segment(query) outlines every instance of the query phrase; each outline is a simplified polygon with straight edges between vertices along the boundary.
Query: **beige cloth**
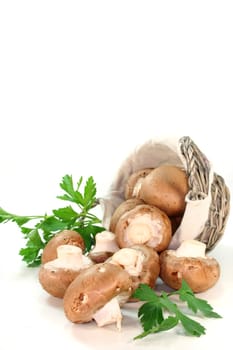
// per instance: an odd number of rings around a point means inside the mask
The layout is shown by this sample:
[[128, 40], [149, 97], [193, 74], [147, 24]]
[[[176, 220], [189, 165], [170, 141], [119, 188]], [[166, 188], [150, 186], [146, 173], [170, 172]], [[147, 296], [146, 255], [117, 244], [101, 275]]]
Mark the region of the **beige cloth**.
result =
[[[138, 170], [145, 168], [152, 168], [157, 167], [163, 164], [170, 164], [179, 166], [186, 170], [186, 164], [180, 152], [179, 145], [179, 139], [170, 139], [157, 142], [152, 140], [137, 148], [122, 164], [112, 184], [108, 194], [105, 198], [101, 198], [100, 202], [103, 212], [103, 224], [106, 229], [109, 228], [111, 217], [114, 211], [124, 199], [124, 191], [127, 180], [131, 174]], [[208, 195], [203, 195], [203, 199], [194, 201], [190, 199], [190, 194], [192, 190], [186, 195], [186, 207], [182, 222], [173, 236], [169, 246], [170, 249], [176, 249], [184, 239], [193, 239], [201, 233], [208, 218], [209, 209], [211, 201], [211, 192], [209, 187], [209, 191]], [[211, 185], [213, 177], [213, 171], [211, 167], [209, 184]]]

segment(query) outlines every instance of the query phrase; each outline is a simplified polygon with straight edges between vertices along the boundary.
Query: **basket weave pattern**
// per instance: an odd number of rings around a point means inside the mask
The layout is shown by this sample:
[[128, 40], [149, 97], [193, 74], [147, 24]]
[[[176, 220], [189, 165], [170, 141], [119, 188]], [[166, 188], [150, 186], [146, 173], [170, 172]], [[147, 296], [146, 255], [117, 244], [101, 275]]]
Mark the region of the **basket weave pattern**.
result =
[[[213, 181], [211, 185], [211, 205], [209, 209], [208, 221], [206, 222], [203, 230], [196, 239], [203, 242], [207, 245], [207, 250], [211, 250], [221, 238], [224, 232], [230, 208], [230, 193], [222, 177], [214, 173], [213, 176]], [[195, 200], [200, 200], [205, 198], [209, 190], [209, 181], [210, 165], [208, 160], [193, 141], [188, 137], [184, 137], [179, 140], [180, 144], [180, 150], [186, 162], [188, 179], [190, 191], [190, 199]]]

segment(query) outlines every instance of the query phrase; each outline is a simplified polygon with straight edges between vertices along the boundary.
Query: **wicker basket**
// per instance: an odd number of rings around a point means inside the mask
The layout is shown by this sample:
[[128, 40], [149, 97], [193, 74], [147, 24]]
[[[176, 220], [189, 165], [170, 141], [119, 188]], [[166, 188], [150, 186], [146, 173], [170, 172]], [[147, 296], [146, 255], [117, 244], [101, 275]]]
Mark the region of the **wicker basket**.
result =
[[[182, 166], [185, 170], [188, 176], [189, 188], [188, 199], [194, 209], [188, 209], [186, 204], [187, 215], [184, 213], [186, 224], [180, 226], [174, 234], [173, 239], [177, 241], [172, 243], [171, 248], [177, 246], [183, 239], [190, 239], [188, 231], [194, 230], [192, 238], [199, 240], [206, 244], [208, 250], [212, 249], [222, 237], [225, 229], [230, 207], [230, 193], [222, 177], [213, 172], [212, 166], [206, 157], [200, 150], [190, 137], [185, 136], [176, 141], [175, 148], [168, 144], [162, 144], [154, 141], [150, 141], [138, 149], [124, 161], [110, 189], [108, 196], [99, 200], [104, 210], [103, 225], [108, 229], [111, 216], [116, 207], [124, 200], [124, 190], [127, 179], [135, 171], [148, 167], [155, 167], [167, 163]], [[193, 228], [191, 221], [199, 221], [199, 212], [200, 216], [201, 225], [197, 225], [197, 229]], [[195, 205], [200, 207], [194, 216]], [[180, 231], [182, 231], [182, 226], [185, 230], [179, 238]], [[205, 201], [205, 207], [202, 206]], [[205, 212], [202, 216], [203, 210]]]
[[[201, 241], [207, 245], [207, 250], [211, 250], [221, 238], [224, 232], [230, 208], [230, 193], [222, 177], [214, 172], [213, 176], [213, 180], [211, 184], [211, 204], [209, 210], [208, 220], [206, 222], [203, 231], [195, 238]], [[188, 179], [190, 189], [193, 196], [192, 200], [203, 199], [199, 196], [208, 194], [210, 165], [208, 160], [193, 141], [188, 137], [184, 137], [180, 139], [180, 150], [186, 162]]]

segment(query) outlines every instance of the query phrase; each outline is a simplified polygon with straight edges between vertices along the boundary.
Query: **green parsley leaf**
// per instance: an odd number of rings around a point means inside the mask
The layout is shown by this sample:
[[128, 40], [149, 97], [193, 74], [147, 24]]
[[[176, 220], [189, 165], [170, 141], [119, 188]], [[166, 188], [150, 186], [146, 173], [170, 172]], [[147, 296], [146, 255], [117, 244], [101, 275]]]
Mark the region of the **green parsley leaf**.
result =
[[168, 316], [167, 318], [162, 321], [159, 327], [159, 331], [165, 331], [169, 330], [173, 328], [178, 324], [179, 320], [177, 317], [173, 316]]
[[182, 284], [182, 285], [179, 291], [179, 297], [181, 301], [187, 302], [188, 307], [196, 314], [199, 310], [204, 316], [208, 317], [217, 318], [221, 318], [221, 316], [215, 312], [213, 310], [212, 306], [208, 304], [206, 300], [199, 298], [196, 297], [191, 289], [185, 281], [183, 279]]
[[27, 246], [28, 247], [33, 247], [37, 246], [39, 248], [43, 248], [44, 246], [44, 244], [40, 237], [39, 232], [37, 229], [32, 229], [27, 236], [29, 240], [28, 239]]
[[52, 216], [45, 218], [43, 221], [42, 220], [38, 226], [41, 229], [47, 231], [54, 232], [58, 232], [63, 230], [67, 228], [67, 223], [60, 220], [53, 216]]
[[75, 220], [77, 219], [79, 215], [78, 214], [71, 206], [69, 206], [55, 210], [53, 210], [53, 214], [58, 218], [61, 220], [66, 222], [71, 220]]
[[79, 205], [80, 206], [84, 206], [85, 203], [84, 200], [83, 196], [78, 190], [82, 182], [82, 176], [79, 180], [77, 184], [77, 190], [74, 189], [72, 176], [70, 175], [65, 175], [62, 179], [62, 183], [61, 181], [60, 186], [66, 193], [66, 194], [62, 196], [58, 196], [57, 198], [64, 200], [70, 201], [75, 203]]
[[133, 297], [138, 299], [142, 301], [153, 302], [158, 302], [159, 300], [159, 298], [149, 286], [145, 284], [140, 284], [138, 288], [134, 291], [133, 296]]
[[35, 248], [29, 247], [25, 247], [27, 248], [21, 248], [18, 254], [22, 256], [22, 260], [27, 263], [28, 267], [35, 267], [40, 265], [41, 264], [40, 257], [38, 257], [39, 250]]
[[29, 216], [31, 217], [26, 216], [22, 216], [14, 215], [10, 213], [9, 213], [2, 208], [0, 208], [0, 223], [5, 223], [9, 221], [15, 222], [20, 226], [26, 223], [32, 219], [35, 217]]
[[84, 192], [84, 203], [86, 210], [89, 210], [93, 205], [95, 201], [96, 192], [96, 188], [93, 177], [89, 177], [85, 185]]
[[38, 266], [40, 263], [40, 259], [39, 254], [43, 249], [45, 244], [44, 243], [41, 239], [39, 232], [37, 229], [30, 229], [32, 230], [26, 229], [28, 230], [24, 230], [24, 234], [27, 234], [27, 239], [26, 248], [24, 248], [20, 249], [19, 254], [23, 257], [23, 261], [25, 261], [30, 267], [34, 266]]
[[[180, 300], [187, 302], [188, 308], [192, 310], [196, 314], [199, 309], [206, 317], [220, 317], [205, 300], [197, 298], [196, 297], [186, 282], [184, 280], [180, 289], [169, 294], [163, 291], [159, 296], [147, 285], [141, 283], [132, 296], [145, 302], [138, 310], [138, 317], [143, 328], [143, 332], [135, 337], [134, 339], [142, 338], [150, 334], [172, 329], [180, 323], [183, 327], [187, 334], [198, 337], [205, 334], [205, 328], [199, 323], [184, 314], [178, 306], [171, 298], [175, 295], [179, 295]], [[166, 319], [164, 316], [164, 312], [171, 314]]]
[[147, 331], [153, 327], [158, 325], [161, 324], [164, 319], [163, 317], [162, 308], [160, 305], [154, 302], [149, 302], [142, 305], [143, 306], [139, 309], [138, 316], [139, 318], [144, 330]]
[[[78, 209], [73, 208], [71, 205], [53, 210], [52, 215], [28, 216], [21, 216], [9, 213], [0, 207], [0, 223], [6, 223], [10, 221], [15, 222], [19, 227], [26, 241], [26, 245], [25, 248], [20, 249], [19, 253], [28, 266], [38, 266], [41, 262], [41, 256], [44, 247], [55, 234], [66, 229], [74, 230], [80, 233], [83, 237], [86, 247], [86, 252], [89, 251], [95, 242], [95, 235], [105, 229], [101, 226], [98, 226], [102, 221], [94, 215], [90, 210], [97, 204], [96, 193], [96, 186], [93, 177], [89, 177], [84, 185], [83, 194], [80, 192], [83, 184], [83, 177], [80, 177], [75, 188], [73, 183], [73, 179], [71, 175], [66, 175], [61, 179], [60, 188], [66, 193], [57, 198], [76, 204]], [[33, 223], [32, 227], [30, 228], [28, 223]]]
[[134, 336], [134, 340], [143, 338], [148, 335], [151, 334], [160, 332], [169, 330], [173, 328], [177, 325], [179, 321], [177, 318], [177, 317], [172, 316], [168, 316], [165, 320], [164, 318], [163, 321], [159, 324], [155, 326], [152, 326], [150, 329], [146, 330], [140, 334], [135, 337]]
[[204, 334], [205, 334], [205, 328], [199, 323], [193, 320], [189, 317], [185, 316], [183, 313], [179, 312], [179, 320], [181, 321], [182, 325], [188, 334], [199, 337], [200, 336]]

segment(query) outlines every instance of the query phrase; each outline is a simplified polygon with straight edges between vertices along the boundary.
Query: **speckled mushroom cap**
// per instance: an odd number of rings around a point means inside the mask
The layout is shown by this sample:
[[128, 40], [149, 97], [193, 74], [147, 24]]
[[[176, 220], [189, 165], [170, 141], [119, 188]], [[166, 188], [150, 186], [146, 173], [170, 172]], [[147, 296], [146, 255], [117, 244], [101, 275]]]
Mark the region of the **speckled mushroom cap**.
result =
[[64, 244], [66, 245], [60, 245], [57, 249], [57, 258], [46, 263], [41, 266], [39, 272], [39, 281], [44, 290], [50, 294], [56, 297], [63, 298], [66, 290], [70, 283], [75, 279], [82, 269], [88, 268], [89, 266], [93, 264], [92, 260], [88, 257], [82, 254], [81, 248], [73, 245]]
[[182, 215], [185, 209], [185, 197], [187, 194], [189, 189], [188, 186], [188, 180], [186, 172], [182, 168], [177, 166], [167, 165], [161, 165], [149, 173], [142, 183], [139, 191], [138, 198], [142, 199], [146, 204], [154, 205], [162, 210], [169, 216], [175, 216]]
[[178, 290], [181, 286], [183, 278], [188, 284], [193, 291], [194, 292], [203, 292], [215, 285], [219, 278], [220, 274], [220, 268], [219, 264], [215, 258], [209, 257], [179, 257], [175, 256], [173, 250], [166, 250], [160, 254], [160, 277], [166, 284], [172, 288]]
[[70, 285], [66, 291], [64, 298], [64, 311], [67, 318], [74, 323], [82, 323], [91, 321], [94, 313], [115, 297], [118, 296], [122, 303], [126, 302], [130, 296], [132, 291], [132, 281], [129, 274], [125, 270], [118, 266], [107, 263], [93, 265], [87, 269], [82, 271]]
[[57, 248], [61, 245], [73, 245], [79, 247], [84, 251], [85, 248], [84, 241], [81, 235], [75, 231], [71, 230], [63, 230], [55, 235], [47, 244], [44, 249], [42, 255], [41, 260], [42, 264], [44, 264], [57, 258]]
[[151, 168], [145, 168], [147, 169], [142, 169], [135, 172], [129, 177], [127, 182], [125, 186], [125, 191], [124, 196], [125, 194], [125, 199], [133, 198], [134, 197], [138, 197], [137, 194], [140, 189], [142, 181], [153, 169]]
[[63, 298], [64, 295], [67, 288], [73, 280], [77, 277], [80, 272], [80, 270], [58, 269], [54, 270], [50, 269], [46, 269], [43, 264], [39, 271], [39, 281], [43, 288], [46, 292], [55, 297], [59, 298]]

